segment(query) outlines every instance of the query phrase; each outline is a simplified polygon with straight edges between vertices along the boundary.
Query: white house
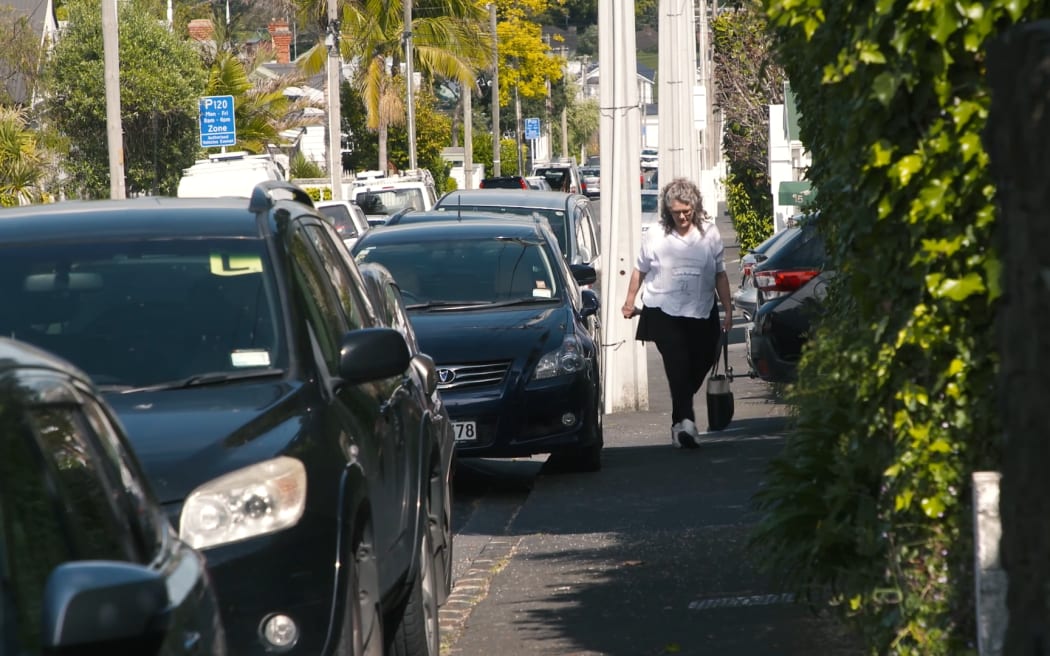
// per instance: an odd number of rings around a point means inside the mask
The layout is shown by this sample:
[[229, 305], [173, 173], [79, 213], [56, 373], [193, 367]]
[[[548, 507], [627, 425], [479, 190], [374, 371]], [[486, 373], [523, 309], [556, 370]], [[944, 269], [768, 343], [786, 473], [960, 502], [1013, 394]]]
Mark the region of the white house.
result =
[[800, 212], [806, 204], [815, 198], [816, 191], [804, 177], [811, 163], [811, 155], [799, 139], [798, 113], [794, 95], [789, 84], [785, 83], [785, 104], [769, 105], [769, 161], [768, 165], [773, 201], [774, 233], [782, 229], [789, 217]]

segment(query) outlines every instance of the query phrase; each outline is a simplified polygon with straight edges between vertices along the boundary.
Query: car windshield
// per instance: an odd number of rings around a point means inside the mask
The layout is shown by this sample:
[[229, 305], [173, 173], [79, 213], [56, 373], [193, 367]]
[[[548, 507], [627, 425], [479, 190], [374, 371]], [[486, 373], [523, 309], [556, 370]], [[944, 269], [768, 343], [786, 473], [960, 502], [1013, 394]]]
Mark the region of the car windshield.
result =
[[569, 258], [568, 246], [569, 242], [568, 225], [565, 211], [552, 209], [508, 206], [489, 206], [473, 204], [459, 204], [454, 200], [438, 209], [445, 211], [453, 211], [457, 210], [530, 217], [539, 216], [546, 219], [557, 240], [563, 256]]
[[506, 305], [528, 302], [545, 302], [559, 297], [561, 292], [551, 255], [542, 242], [513, 238], [488, 237], [482, 238], [402, 243], [360, 244], [356, 257], [359, 263], [379, 263], [389, 270], [397, 282], [409, 310], [491, 306], [495, 304]]
[[101, 386], [136, 388], [179, 380], [194, 384], [213, 381], [225, 375], [240, 377], [270, 374], [287, 365], [287, 353], [272, 269], [262, 240], [237, 239], [123, 240], [73, 244], [60, 242], [0, 249], [0, 334], [18, 338], [59, 354], [87, 372]]
[[659, 194], [641, 194], [641, 212], [650, 212], [654, 213], [658, 211]]
[[422, 189], [415, 187], [399, 187], [386, 189], [359, 192], [354, 199], [367, 215], [391, 215], [401, 210], [422, 210], [426, 209]]

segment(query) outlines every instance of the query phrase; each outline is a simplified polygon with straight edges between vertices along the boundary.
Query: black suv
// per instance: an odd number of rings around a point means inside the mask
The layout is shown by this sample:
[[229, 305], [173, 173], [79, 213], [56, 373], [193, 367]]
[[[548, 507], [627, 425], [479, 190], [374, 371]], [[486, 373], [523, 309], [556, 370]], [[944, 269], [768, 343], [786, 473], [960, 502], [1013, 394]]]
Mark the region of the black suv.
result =
[[0, 654], [63, 654], [218, 655], [227, 653], [218, 606], [203, 555], [178, 539], [155, 498], [117, 420], [85, 374], [55, 356], [15, 340], [0, 338], [0, 572]]
[[822, 302], [826, 295], [827, 281], [834, 273], [825, 270], [827, 258], [825, 244], [819, 229], [820, 214], [802, 217], [795, 225], [784, 229], [781, 236], [763, 253], [765, 259], [753, 265], [751, 274], [756, 293], [756, 308], [751, 327], [745, 334], [747, 358], [754, 375], [769, 382], [790, 382], [795, 379], [797, 364], [814, 319], [820, 311]]
[[275, 180], [257, 185], [250, 199], [147, 198], [63, 203], [0, 210], [0, 334], [13, 335], [68, 358], [92, 377], [127, 428], [131, 442], [181, 538], [205, 551], [216, 584], [231, 654], [352, 654], [381, 652], [438, 654], [437, 605], [448, 592], [439, 579], [451, 551], [445, 528], [451, 442], [433, 429], [414, 368], [402, 334], [376, 320], [360, 274], [334, 227], [296, 186]]

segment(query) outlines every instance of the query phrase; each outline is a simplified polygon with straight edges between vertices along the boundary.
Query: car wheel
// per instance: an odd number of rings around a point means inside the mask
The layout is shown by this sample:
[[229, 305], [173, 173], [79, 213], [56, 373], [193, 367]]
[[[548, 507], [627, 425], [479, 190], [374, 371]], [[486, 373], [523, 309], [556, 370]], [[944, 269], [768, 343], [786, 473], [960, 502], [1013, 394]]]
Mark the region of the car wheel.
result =
[[382, 620], [379, 602], [379, 578], [377, 565], [370, 539], [370, 534], [366, 533], [366, 537], [357, 545], [350, 563], [350, 571], [348, 575], [348, 592], [345, 605], [344, 620], [336, 653], [340, 656], [384, 656]]
[[[415, 577], [401, 616], [394, 629], [389, 652], [395, 656], [440, 656], [440, 638], [437, 596], [437, 583], [429, 530], [424, 530], [420, 548], [420, 569]], [[429, 502], [427, 510], [429, 515]]]

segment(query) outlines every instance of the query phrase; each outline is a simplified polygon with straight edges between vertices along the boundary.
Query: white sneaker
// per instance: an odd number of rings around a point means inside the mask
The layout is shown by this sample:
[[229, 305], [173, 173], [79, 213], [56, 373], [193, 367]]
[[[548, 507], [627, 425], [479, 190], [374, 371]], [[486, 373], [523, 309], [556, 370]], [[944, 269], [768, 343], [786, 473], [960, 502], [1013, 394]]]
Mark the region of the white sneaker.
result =
[[672, 426], [672, 443], [675, 448], [697, 448], [699, 445], [697, 428], [694, 422], [688, 418]]

